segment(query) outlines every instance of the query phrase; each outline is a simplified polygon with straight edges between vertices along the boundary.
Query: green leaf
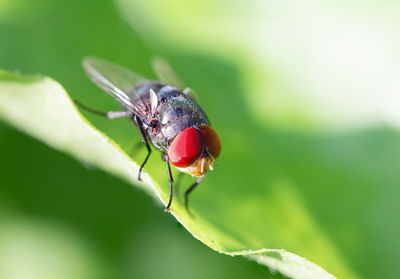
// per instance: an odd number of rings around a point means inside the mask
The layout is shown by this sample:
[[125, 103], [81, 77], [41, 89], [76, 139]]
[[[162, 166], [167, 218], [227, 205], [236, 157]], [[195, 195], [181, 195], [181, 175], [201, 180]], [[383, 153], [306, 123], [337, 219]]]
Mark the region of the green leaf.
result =
[[[306, 259], [289, 252], [291, 247], [302, 255], [309, 255], [333, 269], [344, 278], [357, 278], [340, 260], [339, 252], [311, 219], [292, 183], [281, 175], [267, 183], [268, 187], [258, 187], [256, 192], [247, 184], [261, 185], [259, 179], [235, 181], [229, 176], [223, 177], [224, 184], [212, 182], [215, 176], [211, 175], [207, 182], [191, 197], [193, 217], [185, 210], [180, 198], [180, 191], [176, 191], [171, 212], [182, 225], [195, 237], [216, 251], [229, 255], [242, 255], [247, 257], [293, 278], [334, 278], [330, 274]], [[165, 206], [169, 193], [169, 189], [163, 164], [159, 159], [151, 161], [141, 183], [136, 180], [138, 168], [137, 161], [132, 160], [116, 143], [90, 124], [78, 111], [61, 85], [49, 78], [40, 76], [28, 77], [0, 71], [0, 117], [9, 124], [59, 150], [67, 153], [81, 161], [104, 170], [154, 194]], [[228, 169], [236, 164], [229, 153], [224, 152], [220, 164]], [[240, 134], [231, 134], [239, 140], [245, 140]], [[243, 157], [236, 169], [240, 171], [240, 164], [247, 164]], [[229, 150], [232, 146], [227, 141], [224, 149]], [[242, 151], [236, 150], [237, 156], [243, 156]], [[217, 174], [221, 166], [217, 166], [217, 170], [213, 173]], [[281, 249], [267, 249], [274, 246]], [[256, 155], [250, 150], [251, 156]]]

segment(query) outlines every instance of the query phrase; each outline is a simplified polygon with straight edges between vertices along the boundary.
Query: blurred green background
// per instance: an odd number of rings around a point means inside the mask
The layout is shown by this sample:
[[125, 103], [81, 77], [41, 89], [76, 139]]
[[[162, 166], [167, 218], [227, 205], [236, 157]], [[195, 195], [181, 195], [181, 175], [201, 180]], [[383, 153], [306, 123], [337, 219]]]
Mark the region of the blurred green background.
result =
[[[284, 248], [305, 257], [338, 275], [350, 274], [364, 278], [396, 278], [400, 275], [396, 265], [400, 258], [399, 185], [400, 137], [397, 131], [398, 85], [395, 78], [399, 70], [398, 36], [393, 32], [399, 25], [393, 18], [399, 7], [391, 2], [382, 8], [376, 1], [361, 6], [329, 1], [314, 6], [304, 0], [304, 6], [290, 2], [264, 5], [259, 2], [194, 1], [187, 5], [182, 1], [100, 1], [0, 0], [0, 68], [30, 74], [38, 73], [49, 76], [60, 82], [73, 97], [104, 111], [117, 108], [116, 104], [89, 82], [79, 65], [85, 55], [99, 56], [130, 67], [146, 76], [154, 78], [149, 62], [156, 54], [167, 58], [186, 82], [198, 92], [201, 102], [223, 139], [223, 152], [216, 171], [211, 174], [193, 201], [208, 201], [199, 207], [213, 224], [223, 223], [212, 212], [219, 204], [232, 206], [232, 214], [255, 216], [265, 231], [269, 231], [270, 248]], [[0, 189], [0, 278], [282, 278], [279, 274], [248, 260], [219, 255], [196, 240], [146, 194], [111, 176], [57, 152], [5, 125], [0, 123], [1, 164]], [[113, 138], [128, 152], [138, 140], [137, 131], [126, 121], [110, 122], [85, 113], [87, 118]], [[262, 196], [274, 212], [250, 212], [258, 205], [248, 205], [249, 212], [235, 212], [234, 205], [228, 203], [235, 195]], [[261, 184], [269, 185], [263, 193], [252, 186]], [[255, 249], [258, 242], [246, 239]], [[152, 163], [160, 158], [153, 154]], [[292, 24], [301, 28], [291, 30]], [[370, 40], [379, 42], [371, 46]]]

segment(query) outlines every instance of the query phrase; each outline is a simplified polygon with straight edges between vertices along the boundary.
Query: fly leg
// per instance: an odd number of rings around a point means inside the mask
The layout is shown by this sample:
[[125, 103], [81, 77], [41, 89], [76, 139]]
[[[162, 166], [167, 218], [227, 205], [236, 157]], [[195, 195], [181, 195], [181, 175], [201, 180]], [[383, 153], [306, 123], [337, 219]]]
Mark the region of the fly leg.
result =
[[107, 118], [112, 120], [113, 119], [124, 117], [132, 117], [132, 113], [131, 112], [123, 111], [114, 111], [104, 112], [93, 109], [83, 104], [76, 100], [73, 102], [81, 108], [91, 113]]
[[170, 192], [169, 201], [167, 207], [165, 208], [165, 212], [169, 212], [170, 211], [169, 207], [170, 208], [172, 202], [173, 194], [173, 178], [169, 162], [169, 158], [167, 154], [164, 154], [163, 157], [166, 163], [168, 175], [170, 187]]
[[199, 183], [201, 183], [205, 176], [203, 175], [201, 175], [194, 184], [191, 185], [185, 192], [185, 207], [188, 212], [190, 212], [188, 206], [188, 196], [196, 187]]
[[142, 140], [146, 147], [148, 151], [147, 155], [145, 159], [141, 165], [139, 171], [138, 176], [138, 180], [141, 181], [141, 173], [144, 166], [147, 162], [148, 158], [150, 157], [151, 151], [150, 145], [146, 136], [143, 126], [142, 121], [135, 115], [134, 114], [133, 119], [135, 123], [138, 128], [142, 138]]
[[138, 175], [138, 179], [140, 182], [141, 178], [141, 173], [144, 166], [146, 164], [149, 157], [151, 153], [151, 149], [147, 138], [141, 121], [137, 116], [130, 112], [124, 111], [114, 111], [104, 112], [93, 109], [83, 104], [76, 100], [74, 100], [74, 103], [83, 109], [91, 113], [110, 119], [114, 119], [124, 117], [133, 117], [133, 119], [135, 123], [138, 128], [142, 138], [143, 143], [144, 143], [148, 151], [148, 153], [144, 161], [140, 167]]

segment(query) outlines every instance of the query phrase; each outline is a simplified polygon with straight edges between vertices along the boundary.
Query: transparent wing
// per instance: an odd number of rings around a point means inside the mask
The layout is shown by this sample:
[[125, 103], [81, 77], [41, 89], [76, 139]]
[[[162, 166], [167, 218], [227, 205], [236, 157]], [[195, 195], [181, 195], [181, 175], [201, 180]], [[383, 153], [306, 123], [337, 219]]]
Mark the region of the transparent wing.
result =
[[141, 82], [147, 81], [146, 79], [121, 66], [104, 60], [99, 58], [92, 57], [88, 57], [83, 60], [82, 65], [90, 79], [98, 86], [109, 94], [122, 104], [121, 105], [142, 118], [144, 117], [140, 107], [134, 104], [139, 96], [135, 90], [135, 85]]
[[196, 92], [197, 91], [195, 91], [192, 89], [188, 87], [187, 87], [182, 91], [193, 100], [197, 102], [198, 102], [198, 96]]
[[186, 86], [174, 71], [167, 61], [162, 58], [158, 57], [155, 57], [152, 61], [152, 67], [157, 76], [162, 83], [167, 85], [171, 85], [180, 89], [187, 95], [191, 98], [196, 101], [198, 100], [198, 96], [194, 90]]
[[173, 70], [171, 66], [169, 65], [167, 61], [160, 57], [154, 57], [152, 61], [152, 66], [153, 70], [159, 79], [162, 83], [167, 85], [171, 85], [180, 89], [183, 90], [185, 87], [184, 83], [182, 82], [178, 76]]

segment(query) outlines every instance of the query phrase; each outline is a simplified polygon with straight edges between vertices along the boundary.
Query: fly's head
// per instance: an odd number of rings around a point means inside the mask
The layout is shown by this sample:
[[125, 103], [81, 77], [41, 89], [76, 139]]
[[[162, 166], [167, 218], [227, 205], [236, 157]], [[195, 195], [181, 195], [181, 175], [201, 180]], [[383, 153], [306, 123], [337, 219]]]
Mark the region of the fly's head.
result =
[[181, 171], [195, 176], [199, 176], [206, 173], [208, 170], [213, 169], [213, 163], [219, 155], [221, 150], [221, 142], [219, 137], [215, 130], [210, 126], [206, 125], [203, 125], [199, 127], [194, 126], [183, 130], [175, 137], [168, 149], [168, 156], [171, 163]]

